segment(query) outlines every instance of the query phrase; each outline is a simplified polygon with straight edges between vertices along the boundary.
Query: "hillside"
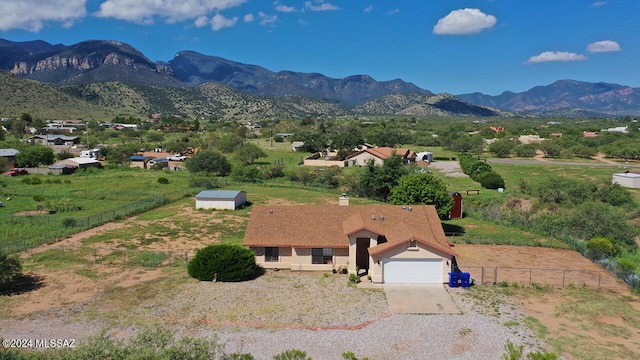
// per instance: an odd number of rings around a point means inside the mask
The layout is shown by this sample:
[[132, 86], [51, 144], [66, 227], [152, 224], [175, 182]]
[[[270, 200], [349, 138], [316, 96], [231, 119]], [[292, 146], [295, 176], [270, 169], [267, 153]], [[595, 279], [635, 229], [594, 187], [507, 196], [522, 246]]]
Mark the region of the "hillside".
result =
[[422, 94], [394, 94], [392, 95], [384, 96], [364, 103], [355, 107], [352, 112], [359, 114], [378, 114], [376, 115], [390, 114], [414, 116], [451, 116], [456, 115], [479, 116], [508, 116], [512, 115], [507, 112], [471, 104], [463, 101], [449, 94], [430, 95]]
[[0, 69], [0, 86], [3, 90], [3, 94], [0, 98], [0, 116], [5, 117], [18, 116], [23, 113], [28, 113], [37, 118], [46, 119], [86, 119], [84, 120], [112, 118], [116, 113], [113, 109], [96, 106], [76, 97], [69, 95], [50, 85], [35, 81], [27, 80]]
[[545, 86], [538, 86], [522, 93], [504, 92], [497, 96], [493, 96], [476, 93], [457, 95], [460, 99], [479, 105], [500, 108], [508, 111], [532, 113], [545, 116], [568, 116], [575, 117], [640, 115], [640, 88], [633, 88], [616, 84], [604, 83], [591, 83], [572, 80], [561, 80]]

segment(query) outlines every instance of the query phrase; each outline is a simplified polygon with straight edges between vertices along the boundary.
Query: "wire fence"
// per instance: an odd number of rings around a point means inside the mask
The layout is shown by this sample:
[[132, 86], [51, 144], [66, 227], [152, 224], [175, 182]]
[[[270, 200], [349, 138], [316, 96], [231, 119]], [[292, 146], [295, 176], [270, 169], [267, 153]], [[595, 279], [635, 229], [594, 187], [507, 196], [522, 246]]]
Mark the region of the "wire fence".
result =
[[605, 270], [569, 269], [535, 268], [515, 268], [492, 266], [465, 266], [463, 271], [467, 271], [481, 284], [516, 284], [522, 286], [546, 285], [564, 288], [569, 287], [583, 287], [601, 289], [616, 289], [627, 288], [614, 275]]
[[22, 260], [34, 263], [46, 262], [50, 264], [55, 262], [91, 265], [101, 264], [108, 266], [129, 266], [152, 267], [186, 267], [189, 261], [196, 253], [192, 251], [165, 251], [125, 249], [121, 248], [111, 248], [84, 246], [47, 246], [47, 247], [23, 249]]
[[3, 241], [2, 248], [9, 249], [10, 252], [21, 251], [46, 243], [54, 242], [58, 239], [64, 238], [76, 233], [102, 225], [106, 223], [126, 218], [161, 206], [188, 196], [194, 195], [200, 189], [189, 188], [152, 196], [92, 215], [80, 216], [52, 216], [44, 214], [36, 215], [6, 215], [0, 216], [0, 225], [11, 224], [11, 228], [2, 229]]

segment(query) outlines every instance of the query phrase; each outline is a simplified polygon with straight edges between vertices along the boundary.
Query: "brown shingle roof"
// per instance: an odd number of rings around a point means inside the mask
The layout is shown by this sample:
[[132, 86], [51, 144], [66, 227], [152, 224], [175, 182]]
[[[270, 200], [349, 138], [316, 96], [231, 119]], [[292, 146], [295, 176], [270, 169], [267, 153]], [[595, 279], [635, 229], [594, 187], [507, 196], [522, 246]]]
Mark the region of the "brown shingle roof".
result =
[[413, 240], [418, 241], [446, 253], [455, 255], [450, 249], [435, 208], [429, 205], [418, 205], [404, 208], [399, 205], [361, 205], [339, 206], [332, 205], [256, 206], [252, 209], [243, 244], [247, 246], [274, 246], [347, 248], [349, 244], [348, 236], [361, 230], [367, 230], [386, 237], [388, 242], [369, 249], [371, 255]]

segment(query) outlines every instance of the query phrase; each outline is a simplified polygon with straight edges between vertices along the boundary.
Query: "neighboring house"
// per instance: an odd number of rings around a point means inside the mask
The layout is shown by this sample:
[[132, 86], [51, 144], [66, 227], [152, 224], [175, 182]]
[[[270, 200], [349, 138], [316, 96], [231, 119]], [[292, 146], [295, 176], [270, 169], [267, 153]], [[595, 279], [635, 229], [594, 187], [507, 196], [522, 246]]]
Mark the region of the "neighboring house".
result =
[[292, 150], [297, 152], [298, 151], [302, 151], [305, 143], [302, 141], [294, 141], [290, 144], [292, 145]]
[[69, 146], [81, 143], [80, 142], [80, 137], [75, 136], [59, 135], [36, 135], [29, 138], [29, 141], [36, 144], [48, 146], [57, 145], [67, 145]]
[[375, 165], [382, 165], [384, 160], [395, 154], [404, 158], [405, 164], [416, 161], [416, 153], [407, 149], [395, 149], [388, 147], [378, 147], [376, 148], [368, 148], [353, 154], [347, 156], [346, 160], [349, 161], [349, 166], [362, 166], [366, 165], [368, 161], [373, 160]]
[[93, 167], [100, 168], [102, 167], [101, 163], [97, 160], [92, 158], [83, 158], [78, 157], [74, 158], [70, 158], [59, 161], [50, 166], [49, 169], [53, 172], [64, 174], [69, 174], [74, 172], [78, 169], [81, 169]]
[[246, 192], [238, 190], [204, 190], [196, 195], [196, 209], [225, 209], [234, 210], [243, 206], [246, 202]]
[[153, 158], [149, 156], [139, 155], [133, 155], [131, 156], [130, 157], [130, 167], [135, 168], [139, 168], [146, 169], [148, 168], [148, 164], [150, 160], [153, 160]]
[[594, 138], [598, 136], [598, 134], [597, 132], [593, 132], [583, 131], [582, 136], [586, 138]]
[[431, 152], [420, 152], [416, 154], [416, 161], [421, 161], [419, 160], [427, 161], [425, 162], [429, 163], [433, 162], [433, 153]]
[[518, 139], [520, 143], [525, 144], [539, 143], [545, 140], [544, 138], [540, 138], [540, 136], [538, 135], [520, 135]]
[[624, 133], [628, 133], [628, 127], [626, 126], [622, 127], [617, 127], [605, 129], [600, 130], [603, 132], [607, 132]]
[[340, 199], [340, 205], [271, 205], [253, 206], [243, 244], [256, 252], [256, 263], [266, 268], [331, 271], [340, 267], [347, 268], [349, 273], [370, 274], [374, 283], [446, 283], [452, 259], [456, 254], [451, 250], [434, 206], [426, 205], [407, 206], [395, 205], [348, 205], [348, 198], [343, 195]]
[[336, 166], [339, 167], [347, 167], [351, 162], [347, 160], [338, 160], [337, 153], [317, 152], [303, 159], [303, 166], [326, 167]]
[[10, 167], [15, 167], [16, 156], [20, 152], [16, 149], [10, 148], [6, 148], [4, 149], [0, 149], [0, 157], [6, 158], [9, 162], [10, 163]]
[[612, 183], [616, 183], [622, 186], [630, 188], [640, 188], [640, 174], [630, 172], [621, 173], [613, 174]]
[[449, 192], [453, 199], [454, 203], [452, 210], [450, 212], [450, 219], [462, 218], [463, 216], [463, 201], [462, 196], [460, 193], [456, 192]]

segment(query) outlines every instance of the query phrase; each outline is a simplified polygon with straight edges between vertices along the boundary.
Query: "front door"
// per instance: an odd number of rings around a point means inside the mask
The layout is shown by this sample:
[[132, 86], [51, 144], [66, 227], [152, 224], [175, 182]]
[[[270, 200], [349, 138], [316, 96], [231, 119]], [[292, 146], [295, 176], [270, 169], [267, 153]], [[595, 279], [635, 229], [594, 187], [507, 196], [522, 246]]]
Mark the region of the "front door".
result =
[[369, 270], [369, 256], [368, 249], [370, 245], [370, 238], [356, 238], [356, 265], [359, 269], [364, 270]]

